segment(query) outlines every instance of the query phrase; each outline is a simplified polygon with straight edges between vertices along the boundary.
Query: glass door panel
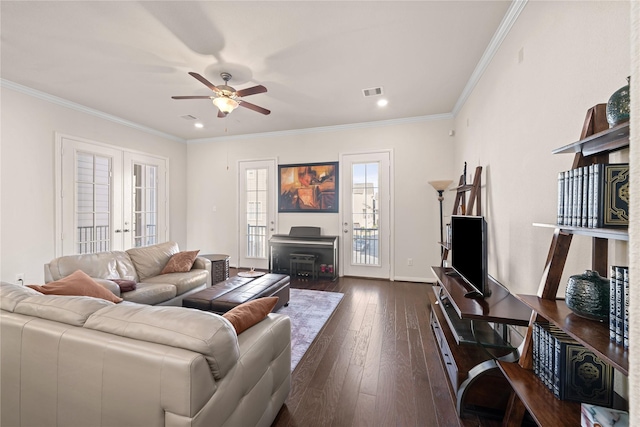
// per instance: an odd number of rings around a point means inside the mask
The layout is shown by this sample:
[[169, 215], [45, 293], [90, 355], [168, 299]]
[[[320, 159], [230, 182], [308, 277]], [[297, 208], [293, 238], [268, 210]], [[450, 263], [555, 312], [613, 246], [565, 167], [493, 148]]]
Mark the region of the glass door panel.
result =
[[240, 163], [240, 191], [239, 208], [240, 215], [239, 222], [240, 226], [239, 241], [239, 267], [264, 269], [268, 268], [268, 241], [275, 228], [275, 161], [251, 161]]
[[76, 229], [74, 246], [77, 254], [83, 254], [111, 250], [111, 201], [110, 197], [111, 189], [110, 171], [111, 167], [111, 158], [92, 153], [77, 152], [76, 159], [76, 170], [75, 219]]

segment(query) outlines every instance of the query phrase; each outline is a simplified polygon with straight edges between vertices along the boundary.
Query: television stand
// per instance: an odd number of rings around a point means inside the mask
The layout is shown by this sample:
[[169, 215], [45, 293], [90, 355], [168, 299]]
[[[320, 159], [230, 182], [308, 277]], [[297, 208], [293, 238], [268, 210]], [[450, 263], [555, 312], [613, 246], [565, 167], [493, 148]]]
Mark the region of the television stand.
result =
[[456, 400], [458, 415], [462, 416], [465, 411], [484, 409], [489, 413], [497, 411], [504, 412], [512, 389], [497, 367], [497, 360], [518, 360], [519, 352], [509, 341], [507, 325], [527, 326], [531, 315], [531, 309], [510, 293], [489, 275], [488, 288], [490, 294], [480, 298], [465, 297], [469, 292], [465, 282], [452, 269], [440, 267], [431, 267], [439, 283], [428, 292], [431, 305], [431, 327], [439, 346], [439, 352], [444, 369], [448, 373], [450, 389]]
[[[445, 275], [459, 280], [460, 284], [466, 288], [470, 287], [469, 286], [460, 275], [460, 274], [453, 269], [446, 268], [444, 273]], [[471, 289], [466, 294], [465, 292], [464, 297], [469, 298], [485, 298], [491, 294], [491, 290], [487, 289], [484, 294], [475, 289]]]

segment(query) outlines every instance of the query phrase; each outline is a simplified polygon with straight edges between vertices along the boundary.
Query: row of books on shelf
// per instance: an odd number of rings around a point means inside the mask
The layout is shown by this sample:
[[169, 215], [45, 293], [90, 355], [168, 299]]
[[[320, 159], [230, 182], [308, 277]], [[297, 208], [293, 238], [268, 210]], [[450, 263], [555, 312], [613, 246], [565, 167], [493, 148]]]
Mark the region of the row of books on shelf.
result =
[[558, 173], [558, 225], [591, 228], [605, 228], [628, 227], [629, 213], [629, 163], [617, 163], [613, 164], [594, 164]]
[[624, 348], [629, 348], [629, 268], [625, 266], [610, 266], [610, 300], [609, 323], [609, 334], [611, 341], [615, 341], [616, 344], [624, 346]]
[[593, 404], [608, 407], [612, 407], [614, 392], [614, 371], [612, 367], [593, 352], [585, 347], [553, 324], [535, 322], [533, 330], [533, 372], [551, 392], [559, 399]]

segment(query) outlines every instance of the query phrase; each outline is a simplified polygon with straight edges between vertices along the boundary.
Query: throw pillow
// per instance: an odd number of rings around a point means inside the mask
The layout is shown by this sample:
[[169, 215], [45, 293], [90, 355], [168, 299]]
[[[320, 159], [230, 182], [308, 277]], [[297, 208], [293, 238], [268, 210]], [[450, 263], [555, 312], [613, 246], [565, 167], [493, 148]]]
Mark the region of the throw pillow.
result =
[[179, 252], [173, 255], [169, 260], [161, 272], [161, 274], [165, 274], [177, 272], [186, 272], [190, 271], [197, 256], [199, 249], [194, 251], [187, 251]]
[[48, 283], [42, 286], [36, 285], [26, 285], [29, 287], [44, 294], [53, 295], [80, 296], [87, 296], [99, 298], [116, 303], [122, 302], [122, 298], [115, 295], [92, 279], [92, 278], [80, 269], [68, 276], [56, 281]]
[[114, 282], [119, 286], [121, 292], [126, 292], [135, 290], [137, 286], [136, 282], [134, 280], [122, 279], [110, 279]]
[[265, 297], [263, 298], [255, 299], [239, 305], [223, 314], [224, 317], [231, 322], [235, 329], [237, 334], [239, 334], [256, 324], [265, 319], [275, 306], [279, 298], [277, 297]]

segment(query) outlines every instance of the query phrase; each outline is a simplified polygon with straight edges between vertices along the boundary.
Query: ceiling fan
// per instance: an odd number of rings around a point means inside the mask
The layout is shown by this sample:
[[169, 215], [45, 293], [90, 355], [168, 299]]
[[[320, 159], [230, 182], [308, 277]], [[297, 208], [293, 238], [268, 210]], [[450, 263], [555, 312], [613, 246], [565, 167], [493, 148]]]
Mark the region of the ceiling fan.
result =
[[225, 83], [224, 85], [216, 86], [211, 83], [205, 78], [199, 74], [194, 72], [189, 72], [189, 74], [201, 82], [215, 93], [210, 96], [172, 96], [172, 99], [210, 99], [218, 109], [218, 117], [223, 118], [239, 106], [247, 108], [265, 115], [269, 115], [271, 111], [245, 101], [241, 98], [247, 96], [267, 92], [267, 88], [261, 85], [256, 86], [245, 89], [237, 90], [227, 85], [228, 82], [232, 77], [230, 73], [222, 72], [220, 75]]

